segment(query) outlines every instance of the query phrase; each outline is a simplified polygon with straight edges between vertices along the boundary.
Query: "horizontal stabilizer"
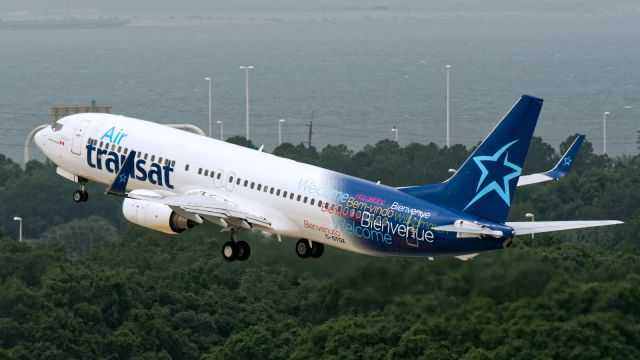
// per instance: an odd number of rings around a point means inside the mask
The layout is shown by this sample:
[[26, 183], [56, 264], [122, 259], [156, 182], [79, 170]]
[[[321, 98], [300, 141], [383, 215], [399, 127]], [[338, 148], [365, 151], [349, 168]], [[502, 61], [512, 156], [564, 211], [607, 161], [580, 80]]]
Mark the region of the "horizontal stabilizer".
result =
[[553, 180], [557, 180], [567, 174], [571, 167], [576, 156], [585, 137], [585, 135], [579, 135], [574, 141], [556, 165], [550, 170], [543, 173], [537, 173], [529, 175], [521, 176], [518, 180], [517, 186], [523, 186]]
[[433, 230], [440, 231], [455, 232], [460, 234], [481, 235], [487, 235], [497, 237], [503, 236], [503, 232], [498, 230], [493, 230], [490, 228], [483, 225], [470, 222], [462, 220], [456, 220], [453, 224], [449, 225], [445, 225], [434, 227], [433, 226]]
[[506, 225], [514, 229], [513, 235], [521, 235], [532, 234], [565, 230], [584, 228], [604, 226], [622, 224], [623, 222], [615, 220], [579, 221], [547, 221], [525, 222], [507, 222]]

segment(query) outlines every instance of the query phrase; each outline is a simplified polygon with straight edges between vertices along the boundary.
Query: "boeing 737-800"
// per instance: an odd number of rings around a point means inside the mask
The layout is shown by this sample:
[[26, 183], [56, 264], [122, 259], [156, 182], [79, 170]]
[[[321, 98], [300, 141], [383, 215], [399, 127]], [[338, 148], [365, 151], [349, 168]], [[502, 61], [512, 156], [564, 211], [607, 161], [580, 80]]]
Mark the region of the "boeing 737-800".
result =
[[246, 260], [250, 254], [250, 244], [236, 239], [238, 232], [253, 229], [298, 240], [295, 249], [298, 256], [316, 258], [322, 256], [325, 245], [364, 254], [430, 258], [440, 255], [451, 255], [466, 259], [480, 252], [508, 247], [516, 235], [616, 224], [620, 221], [505, 222], [517, 186], [557, 179], [566, 174], [583, 138], [579, 136], [555, 168], [544, 173], [521, 176], [521, 171], [542, 105], [542, 99], [524, 95], [519, 100], [453, 176], [440, 184], [396, 188], [328, 170], [146, 121], [115, 115], [90, 113], [71, 115], [38, 132], [34, 140], [48, 158], [58, 166], [57, 173], [80, 185], [72, 197], [77, 202], [87, 201], [86, 183], [91, 181], [108, 185], [107, 193], [124, 197], [123, 213], [128, 220], [141, 226], [171, 234], [178, 233], [208, 220], [230, 231], [230, 239], [221, 248], [225, 260]]

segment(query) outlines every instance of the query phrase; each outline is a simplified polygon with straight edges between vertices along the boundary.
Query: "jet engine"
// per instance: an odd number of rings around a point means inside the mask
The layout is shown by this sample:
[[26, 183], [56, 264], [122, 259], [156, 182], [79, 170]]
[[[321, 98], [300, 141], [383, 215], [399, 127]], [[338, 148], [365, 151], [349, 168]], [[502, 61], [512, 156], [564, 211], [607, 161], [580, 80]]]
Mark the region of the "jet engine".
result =
[[189, 228], [193, 227], [198, 223], [177, 213], [167, 206], [162, 204], [141, 200], [126, 198], [123, 203], [123, 214], [128, 221], [141, 226], [169, 234], [175, 234], [180, 233]]

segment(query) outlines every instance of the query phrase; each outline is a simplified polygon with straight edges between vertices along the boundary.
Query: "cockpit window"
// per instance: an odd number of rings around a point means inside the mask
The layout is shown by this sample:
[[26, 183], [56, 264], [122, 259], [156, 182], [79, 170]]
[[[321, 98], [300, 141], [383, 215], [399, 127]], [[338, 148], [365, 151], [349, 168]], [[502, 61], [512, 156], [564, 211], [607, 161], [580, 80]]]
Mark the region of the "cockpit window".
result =
[[51, 127], [53, 131], [59, 131], [63, 128], [63, 124], [56, 122], [54, 122]]

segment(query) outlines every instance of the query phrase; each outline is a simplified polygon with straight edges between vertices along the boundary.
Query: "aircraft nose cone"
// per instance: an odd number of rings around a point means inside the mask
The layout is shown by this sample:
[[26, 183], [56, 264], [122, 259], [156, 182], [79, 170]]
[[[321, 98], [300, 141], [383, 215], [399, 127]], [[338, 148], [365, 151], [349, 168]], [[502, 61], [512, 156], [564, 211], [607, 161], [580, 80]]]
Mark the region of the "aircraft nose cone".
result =
[[48, 126], [36, 132], [34, 136], [34, 141], [40, 150], [41, 150], [46, 153], [46, 142], [49, 136], [50, 131], [50, 127]]

